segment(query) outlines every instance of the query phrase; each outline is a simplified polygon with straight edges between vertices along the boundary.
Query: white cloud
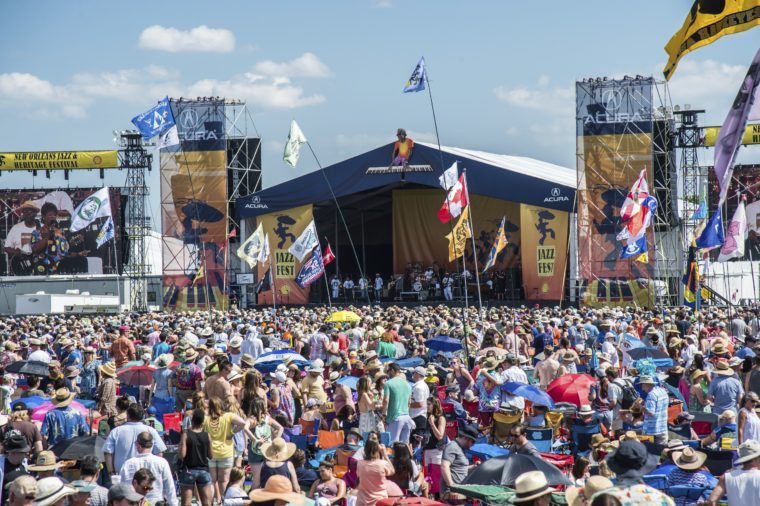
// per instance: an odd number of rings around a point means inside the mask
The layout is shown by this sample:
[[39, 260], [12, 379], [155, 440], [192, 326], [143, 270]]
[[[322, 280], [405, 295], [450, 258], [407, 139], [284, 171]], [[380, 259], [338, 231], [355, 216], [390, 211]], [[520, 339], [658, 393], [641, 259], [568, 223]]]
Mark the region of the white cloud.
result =
[[389, 8], [393, 6], [393, 4], [392, 0], [374, 0], [374, 3], [375, 7], [382, 8]]
[[57, 86], [32, 74], [12, 72], [0, 74], [0, 103], [9, 106], [16, 106], [24, 104], [33, 105], [37, 113], [47, 117], [60, 115], [72, 118], [81, 118], [86, 115], [85, 108], [89, 102], [84, 98], [72, 93], [69, 89], [63, 86]]
[[230, 30], [210, 28], [204, 25], [198, 26], [188, 30], [181, 30], [171, 27], [164, 27], [160, 25], [154, 25], [142, 30], [138, 40], [138, 46], [142, 48], [176, 53], [181, 52], [212, 52], [223, 53], [232, 52], [235, 48], [235, 36]]
[[511, 106], [539, 111], [547, 113], [562, 114], [574, 114], [574, 105], [575, 97], [574, 86], [548, 88], [549, 81], [543, 75], [539, 80], [539, 88], [529, 88], [524, 86], [514, 87], [500, 86], [494, 89], [494, 94], [498, 100]]
[[245, 99], [257, 107], [277, 109], [288, 109], [319, 104], [326, 101], [325, 97], [318, 94], [306, 95], [301, 87], [292, 84], [289, 79], [283, 77], [277, 78], [269, 78], [251, 73], [246, 73], [228, 80], [204, 79], [190, 85], [187, 89], [186, 96], [192, 97], [201, 96], [221, 96]]
[[721, 118], [726, 114], [730, 105], [734, 99], [743, 78], [747, 71], [747, 66], [741, 65], [731, 65], [709, 60], [700, 61], [691, 59], [681, 62], [677, 70], [669, 82], [670, 94], [673, 104], [683, 106], [687, 104], [694, 108], [706, 110], [706, 115], [714, 120]]
[[332, 74], [328, 66], [321, 62], [317, 56], [312, 53], [308, 52], [300, 56], [287, 62], [280, 63], [269, 60], [258, 62], [254, 67], [254, 71], [265, 76], [321, 78], [328, 77]]

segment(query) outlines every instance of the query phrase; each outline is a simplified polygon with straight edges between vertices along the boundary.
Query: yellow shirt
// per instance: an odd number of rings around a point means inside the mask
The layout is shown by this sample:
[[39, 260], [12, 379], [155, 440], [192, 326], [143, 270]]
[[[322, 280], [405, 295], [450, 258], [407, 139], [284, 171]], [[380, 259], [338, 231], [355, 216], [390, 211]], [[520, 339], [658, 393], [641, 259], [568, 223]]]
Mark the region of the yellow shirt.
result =
[[234, 457], [234, 450], [232, 436], [232, 413], [224, 413], [218, 420], [214, 421], [208, 416], [204, 423], [204, 429], [208, 434], [211, 441], [212, 453], [212, 458], [217, 459], [224, 459]]
[[300, 389], [303, 393], [305, 390], [307, 400], [312, 398], [323, 402], [327, 402], [327, 396], [324, 390], [324, 379], [321, 375], [314, 377], [310, 375], [302, 380]]

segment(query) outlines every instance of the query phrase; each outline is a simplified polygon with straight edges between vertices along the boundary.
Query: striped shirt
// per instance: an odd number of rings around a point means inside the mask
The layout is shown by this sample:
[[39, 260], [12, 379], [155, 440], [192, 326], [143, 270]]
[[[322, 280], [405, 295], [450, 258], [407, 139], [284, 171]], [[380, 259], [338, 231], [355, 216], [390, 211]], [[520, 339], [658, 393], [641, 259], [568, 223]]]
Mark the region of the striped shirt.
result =
[[[646, 435], [654, 435], [666, 433], [668, 429], [667, 425], [668, 409], [669, 402], [668, 395], [663, 388], [656, 386], [648, 393], [644, 405], [645, 411], [643, 423], [642, 433]], [[654, 413], [650, 417], [650, 413]]]

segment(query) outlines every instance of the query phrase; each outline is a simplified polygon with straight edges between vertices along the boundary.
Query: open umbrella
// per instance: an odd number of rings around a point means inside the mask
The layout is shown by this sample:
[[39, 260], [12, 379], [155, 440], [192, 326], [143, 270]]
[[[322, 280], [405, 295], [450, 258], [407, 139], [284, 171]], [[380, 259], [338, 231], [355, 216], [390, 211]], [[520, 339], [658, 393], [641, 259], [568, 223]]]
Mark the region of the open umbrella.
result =
[[17, 361], [8, 365], [5, 369], [6, 372], [16, 374], [23, 374], [33, 376], [38, 376], [45, 377], [49, 375], [49, 364], [41, 361]]
[[152, 366], [139, 365], [141, 366], [134, 366], [119, 370], [117, 373], [117, 377], [122, 384], [132, 386], [147, 386], [152, 385], [154, 381], [153, 376], [153, 372], [157, 369]]
[[[42, 422], [44, 420], [46, 413], [56, 407], [49, 401], [40, 405], [35, 408], [30, 408], [31, 414], [31, 419]], [[82, 404], [75, 400], [71, 402], [70, 406], [74, 408], [86, 417], [90, 414], [88, 409]]]
[[469, 485], [500, 485], [514, 488], [516, 478], [527, 472], [534, 471], [539, 471], [543, 473], [550, 486], [565, 485], [572, 485], [571, 481], [563, 474], [561, 470], [552, 464], [534, 456], [513, 453], [506, 456], [495, 457], [481, 463], [466, 477], [462, 484]]
[[103, 446], [106, 439], [93, 435], [91, 436], [79, 436], [59, 441], [56, 445], [51, 448], [54, 454], [61, 460], [82, 460], [85, 456], [94, 455], [98, 457], [100, 461], [103, 461]]
[[493, 346], [482, 349], [477, 352], [477, 356], [480, 357], [488, 355], [489, 352], [493, 352], [495, 356], [500, 357], [505, 355], [509, 352], [506, 349]]
[[292, 349], [284, 349], [282, 350], [274, 350], [260, 355], [254, 363], [254, 367], [261, 373], [271, 373], [275, 371], [278, 365], [283, 364], [286, 360], [290, 360], [298, 366], [299, 368], [309, 364], [309, 361], [299, 354], [295, 353]]
[[646, 346], [632, 349], [627, 352], [631, 359], [635, 360], [639, 360], [647, 358], [650, 358], [654, 360], [661, 359], [668, 359], [670, 358], [668, 354], [658, 348], [649, 346], [650, 347]]
[[735, 356], [739, 358], [744, 359], [748, 357], [751, 358], [755, 358], [756, 354], [755, 353], [751, 348], [745, 347], [740, 349], [735, 353]]
[[501, 385], [501, 388], [513, 395], [525, 398], [530, 401], [535, 405], [543, 405], [553, 409], [555, 404], [552, 398], [548, 395], [546, 391], [541, 390], [538, 386], [526, 384], [521, 382], [507, 382]]
[[422, 366], [425, 360], [420, 357], [408, 357], [410, 358], [399, 359], [394, 361], [400, 368], [405, 369], [410, 369], [418, 366]]
[[550, 383], [547, 389], [547, 394], [557, 403], [562, 402], [569, 403], [579, 407], [584, 404], [589, 404], [588, 398], [591, 385], [596, 381], [590, 376], [586, 374], [566, 374], [556, 379]]
[[345, 376], [340, 378], [336, 382], [339, 384], [344, 385], [348, 387], [352, 390], [357, 390], [357, 385], [359, 378], [354, 376]]
[[426, 345], [429, 349], [441, 352], [455, 352], [463, 349], [461, 341], [457, 339], [440, 335], [432, 338], [426, 341]]
[[358, 322], [362, 318], [354, 312], [346, 310], [338, 311], [331, 314], [326, 320], [326, 322]]

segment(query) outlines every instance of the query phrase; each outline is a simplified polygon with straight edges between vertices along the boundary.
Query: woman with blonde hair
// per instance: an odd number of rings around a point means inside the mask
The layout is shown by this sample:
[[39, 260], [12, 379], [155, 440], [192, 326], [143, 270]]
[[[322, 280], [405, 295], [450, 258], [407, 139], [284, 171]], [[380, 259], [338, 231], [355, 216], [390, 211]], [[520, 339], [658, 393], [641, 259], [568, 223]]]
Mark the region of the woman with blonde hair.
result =
[[370, 379], [366, 376], [362, 376], [357, 383], [357, 390], [359, 418], [359, 429], [361, 433], [369, 432], [376, 429], [378, 420], [376, 412], [377, 406], [374, 399], [374, 394], [371, 387]]
[[208, 416], [204, 423], [204, 430], [208, 433], [212, 449], [212, 457], [209, 461], [209, 467], [214, 489], [214, 496], [217, 502], [221, 502], [223, 492], [226, 488], [234, 461], [234, 454], [233, 435], [238, 431], [248, 429], [248, 422], [235, 413], [224, 412], [222, 400], [213, 396], [209, 401]]

